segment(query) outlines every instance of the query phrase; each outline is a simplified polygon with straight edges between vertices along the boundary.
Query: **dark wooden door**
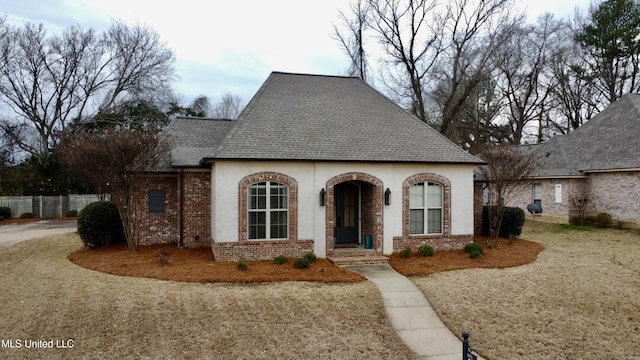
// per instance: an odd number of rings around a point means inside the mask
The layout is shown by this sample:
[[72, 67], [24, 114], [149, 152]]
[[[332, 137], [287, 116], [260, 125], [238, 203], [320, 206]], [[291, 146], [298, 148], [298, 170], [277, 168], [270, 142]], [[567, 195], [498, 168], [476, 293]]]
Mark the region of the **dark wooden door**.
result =
[[336, 244], [358, 244], [359, 222], [359, 187], [354, 184], [347, 183], [343, 183], [335, 186], [336, 222]]

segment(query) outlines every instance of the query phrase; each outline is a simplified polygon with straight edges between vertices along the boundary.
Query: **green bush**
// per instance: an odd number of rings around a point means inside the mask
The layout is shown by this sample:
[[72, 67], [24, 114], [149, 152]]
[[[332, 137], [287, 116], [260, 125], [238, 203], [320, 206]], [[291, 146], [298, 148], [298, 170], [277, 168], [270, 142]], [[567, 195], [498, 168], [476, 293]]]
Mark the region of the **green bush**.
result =
[[288, 257], [283, 255], [278, 255], [280, 256], [276, 256], [273, 260], [273, 262], [279, 265], [286, 264], [284, 263], [288, 262]]
[[11, 209], [8, 207], [0, 207], [0, 216], [7, 219], [11, 218]]
[[237, 269], [242, 271], [246, 271], [248, 269], [248, 265], [247, 263], [243, 261], [239, 261], [236, 265]]
[[103, 245], [111, 243], [119, 242], [124, 240], [124, 234], [121, 219], [117, 207], [112, 202], [104, 201], [98, 201], [89, 204], [81, 210], [78, 216], [78, 231], [83, 242], [87, 246], [91, 248], [98, 248]]
[[[510, 235], [517, 236], [521, 235], [525, 220], [525, 211], [517, 207], [505, 207], [499, 233], [499, 237], [509, 238]], [[483, 206], [483, 232], [485, 235], [489, 235], [489, 206]]]
[[411, 249], [412, 248], [405, 248], [405, 249], [400, 251], [399, 254], [400, 256], [404, 258], [408, 258], [410, 257], [412, 252]]
[[34, 217], [33, 213], [29, 212], [25, 212], [25, 213], [20, 214], [20, 218], [23, 219], [33, 218]]
[[303, 257], [303, 258], [296, 259], [293, 266], [299, 269], [304, 269], [308, 268], [310, 264], [309, 260]]
[[606, 228], [611, 227], [613, 221], [611, 215], [607, 213], [599, 213], [593, 218], [593, 222], [596, 227], [602, 228]]
[[474, 259], [478, 259], [482, 258], [482, 252], [480, 251], [474, 250], [470, 252], [470, 258]]
[[0, 221], [4, 220], [4, 216], [1, 216], [0, 214]]
[[421, 256], [426, 257], [435, 255], [434, 254], [434, 250], [432, 246], [428, 245], [424, 244], [426, 245], [423, 245], [418, 248], [418, 252]]
[[309, 261], [309, 263], [313, 263], [317, 260], [317, 256], [313, 253], [307, 253], [302, 257], [305, 259]]
[[78, 211], [76, 210], [70, 210], [66, 213], [66, 217], [74, 217], [78, 216]]
[[482, 256], [483, 252], [483, 246], [477, 243], [469, 243], [464, 247], [464, 251], [468, 253], [479, 252]]

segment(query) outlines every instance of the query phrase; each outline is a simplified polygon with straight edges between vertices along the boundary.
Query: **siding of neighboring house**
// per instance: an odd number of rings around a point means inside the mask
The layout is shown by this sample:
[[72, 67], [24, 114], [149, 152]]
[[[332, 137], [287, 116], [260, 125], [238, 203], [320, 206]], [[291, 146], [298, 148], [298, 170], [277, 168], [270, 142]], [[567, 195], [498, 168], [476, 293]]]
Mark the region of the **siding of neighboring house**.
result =
[[592, 214], [603, 212], [610, 214], [614, 220], [623, 222], [625, 226], [632, 226], [636, 227], [640, 226], [640, 220], [638, 217], [638, 210], [640, 207], [640, 172], [624, 172], [590, 173], [589, 178], [591, 192]]
[[[534, 193], [533, 189], [535, 183], [541, 185], [541, 206], [543, 211], [540, 217], [543, 221], [558, 222], [568, 222], [570, 213], [572, 208], [572, 199], [580, 183], [587, 181], [584, 179], [535, 179], [522, 186], [519, 191], [515, 191], [511, 197], [507, 202], [507, 206], [514, 206], [523, 209], [528, 217], [527, 205], [534, 203]], [[556, 198], [556, 192], [559, 185], [561, 194], [560, 198]]]

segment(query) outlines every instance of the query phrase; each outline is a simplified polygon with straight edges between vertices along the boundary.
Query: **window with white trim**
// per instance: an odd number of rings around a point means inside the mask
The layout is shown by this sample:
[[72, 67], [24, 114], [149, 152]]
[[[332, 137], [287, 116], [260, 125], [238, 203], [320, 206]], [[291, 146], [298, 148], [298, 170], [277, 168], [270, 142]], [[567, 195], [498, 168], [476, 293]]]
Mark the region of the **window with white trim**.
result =
[[410, 227], [410, 234], [441, 234], [443, 230], [443, 186], [439, 184], [431, 182], [414, 183], [409, 189]]
[[260, 182], [248, 186], [248, 239], [284, 239], [288, 238], [288, 186], [277, 182]]
[[534, 183], [536, 184], [533, 184], [533, 203], [537, 205], [542, 206], [542, 184], [538, 183]]

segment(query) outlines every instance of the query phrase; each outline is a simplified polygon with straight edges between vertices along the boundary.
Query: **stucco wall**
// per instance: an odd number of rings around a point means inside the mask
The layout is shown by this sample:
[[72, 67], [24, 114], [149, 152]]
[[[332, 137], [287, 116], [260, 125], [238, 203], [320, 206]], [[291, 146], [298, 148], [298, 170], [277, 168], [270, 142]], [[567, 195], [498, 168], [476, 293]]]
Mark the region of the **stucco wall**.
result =
[[451, 235], [466, 235], [473, 234], [473, 167], [469, 165], [432, 165], [400, 164], [396, 165], [369, 163], [309, 162], [247, 162], [217, 161], [212, 168], [211, 176], [212, 188], [212, 205], [211, 220], [212, 238], [217, 242], [238, 242], [238, 184], [245, 176], [262, 172], [275, 172], [284, 174], [296, 180], [298, 185], [298, 230], [297, 235], [299, 240], [314, 240], [314, 252], [320, 257], [326, 257], [326, 222], [325, 208], [319, 204], [319, 194], [329, 179], [341, 174], [355, 172], [369, 174], [382, 181], [384, 189], [390, 188], [392, 196], [391, 205], [383, 205], [383, 253], [390, 254], [393, 250], [393, 236], [402, 236], [403, 217], [402, 204], [403, 183], [408, 177], [420, 173], [433, 173], [447, 178], [451, 183]]

